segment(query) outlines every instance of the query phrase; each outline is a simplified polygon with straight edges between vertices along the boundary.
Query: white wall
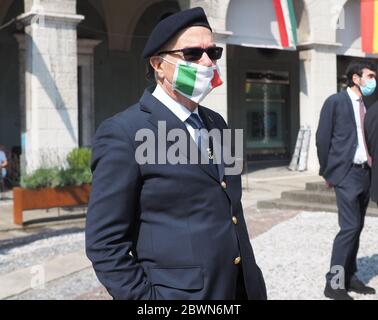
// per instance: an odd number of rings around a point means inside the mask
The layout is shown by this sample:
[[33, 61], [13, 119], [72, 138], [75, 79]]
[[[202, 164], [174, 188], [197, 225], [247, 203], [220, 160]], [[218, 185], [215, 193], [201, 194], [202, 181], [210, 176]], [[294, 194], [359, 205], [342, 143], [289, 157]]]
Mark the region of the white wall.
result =
[[250, 0], [234, 0], [230, 2], [227, 14], [226, 21], [226, 30], [233, 32], [233, 35], [228, 38], [228, 43], [238, 45], [258, 47], [281, 48], [279, 34], [278, 25], [276, 21], [276, 17], [272, 1]]

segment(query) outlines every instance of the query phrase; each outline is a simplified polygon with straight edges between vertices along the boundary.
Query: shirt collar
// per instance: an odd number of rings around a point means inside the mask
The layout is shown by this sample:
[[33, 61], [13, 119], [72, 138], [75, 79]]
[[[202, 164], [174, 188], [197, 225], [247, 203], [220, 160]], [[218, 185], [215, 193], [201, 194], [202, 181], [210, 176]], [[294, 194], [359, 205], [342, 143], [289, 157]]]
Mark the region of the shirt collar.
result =
[[185, 122], [189, 117], [192, 113], [197, 113], [195, 114], [199, 115], [198, 111], [198, 107], [192, 112], [184, 106], [176, 101], [166, 93], [162, 87], [158, 84], [155, 89], [152, 95], [157, 99], [164, 105], [172, 112], [183, 122]]
[[352, 100], [359, 101], [361, 99], [349, 86], [347, 89], [347, 92], [349, 96]]

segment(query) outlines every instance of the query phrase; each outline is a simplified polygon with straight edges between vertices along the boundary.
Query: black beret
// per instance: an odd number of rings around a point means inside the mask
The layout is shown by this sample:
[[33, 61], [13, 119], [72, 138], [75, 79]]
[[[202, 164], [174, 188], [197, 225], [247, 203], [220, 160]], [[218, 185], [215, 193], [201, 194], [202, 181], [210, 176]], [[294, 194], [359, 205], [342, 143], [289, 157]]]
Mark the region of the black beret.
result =
[[152, 56], [167, 43], [180, 31], [188, 27], [195, 26], [202, 26], [212, 30], [208, 22], [206, 15], [204, 11], [201, 7], [196, 7], [191, 9], [186, 10], [173, 14], [162, 20], [157, 24], [151, 33], [144, 48], [142, 56], [143, 58], [147, 58]]

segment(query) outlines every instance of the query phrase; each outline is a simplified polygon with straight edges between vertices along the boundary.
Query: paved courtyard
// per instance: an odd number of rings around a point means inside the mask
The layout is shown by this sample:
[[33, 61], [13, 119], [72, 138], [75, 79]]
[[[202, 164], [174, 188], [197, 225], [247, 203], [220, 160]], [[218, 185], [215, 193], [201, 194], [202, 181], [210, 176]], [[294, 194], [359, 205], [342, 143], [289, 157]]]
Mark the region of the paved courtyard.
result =
[[[323, 293], [325, 282], [325, 273], [328, 271], [333, 240], [338, 230], [337, 215], [333, 213], [319, 212], [302, 212], [292, 218], [276, 225], [266, 232], [253, 239], [253, 244], [258, 263], [263, 271], [265, 278], [270, 299], [279, 300], [311, 300], [325, 299]], [[358, 257], [358, 277], [364, 282], [378, 290], [378, 218], [367, 216], [364, 230], [361, 237], [361, 244]], [[378, 299], [378, 295], [370, 296], [351, 294], [356, 299]]]
[[[264, 274], [270, 299], [284, 300], [291, 299], [323, 299], [324, 275], [328, 268], [333, 239], [338, 230], [336, 214], [323, 212], [306, 212], [278, 210], [257, 210], [256, 201], [277, 198], [282, 191], [303, 189], [306, 182], [320, 181], [316, 175], [289, 172], [284, 168], [273, 168], [255, 172], [249, 175], [243, 178], [244, 191], [243, 202], [247, 224], [258, 263]], [[0, 226], [0, 299], [111, 299], [96, 278], [90, 264], [84, 253], [84, 218], [63, 220], [58, 223], [53, 219], [28, 225], [25, 229], [13, 226], [9, 222]], [[378, 218], [367, 217], [361, 240], [358, 263], [359, 275], [364, 282], [378, 289]], [[4, 223], [6, 215], [10, 215], [9, 208], [3, 202], [0, 206], [0, 218]], [[367, 296], [352, 294], [357, 299], [377, 299], [378, 296]], [[44, 287], [40, 287], [38, 280], [42, 276], [45, 281]], [[53, 211], [44, 215], [56, 215]]]

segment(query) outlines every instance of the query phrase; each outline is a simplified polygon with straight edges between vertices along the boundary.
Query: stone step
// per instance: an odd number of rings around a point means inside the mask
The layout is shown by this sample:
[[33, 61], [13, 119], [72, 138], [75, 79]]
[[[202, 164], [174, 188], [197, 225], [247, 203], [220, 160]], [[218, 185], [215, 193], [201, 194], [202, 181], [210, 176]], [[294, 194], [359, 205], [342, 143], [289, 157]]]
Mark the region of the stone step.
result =
[[[281, 197], [284, 201], [285, 200], [296, 202], [304, 202], [324, 204], [336, 205], [336, 196], [334, 192], [326, 191], [315, 191], [301, 190], [296, 191], [290, 191], [282, 192]], [[377, 204], [373, 202], [370, 202], [369, 205], [370, 208], [377, 208]]]
[[312, 182], [310, 183], [306, 183], [306, 187], [304, 188], [308, 191], [323, 192], [331, 193], [334, 193], [334, 189], [332, 188], [327, 188], [325, 184], [325, 182]]
[[[288, 210], [307, 211], [338, 212], [336, 204], [329, 204], [309, 202], [299, 201], [292, 201], [284, 199], [277, 199], [273, 200], [259, 201], [256, 206], [260, 209], [271, 209]], [[378, 209], [375, 205], [375, 207], [369, 207], [367, 211], [367, 216], [374, 216], [378, 217]]]

